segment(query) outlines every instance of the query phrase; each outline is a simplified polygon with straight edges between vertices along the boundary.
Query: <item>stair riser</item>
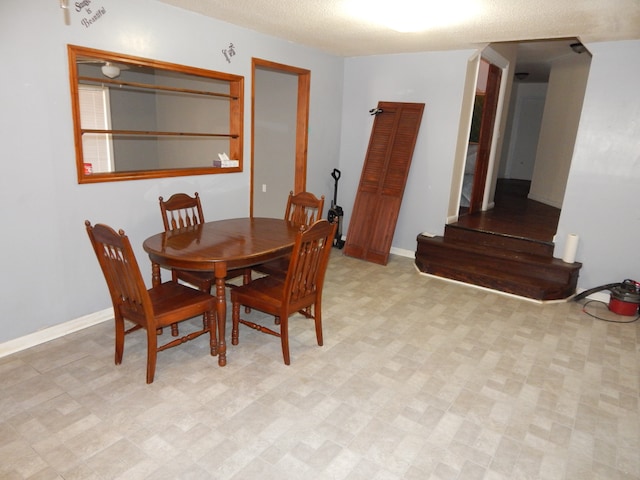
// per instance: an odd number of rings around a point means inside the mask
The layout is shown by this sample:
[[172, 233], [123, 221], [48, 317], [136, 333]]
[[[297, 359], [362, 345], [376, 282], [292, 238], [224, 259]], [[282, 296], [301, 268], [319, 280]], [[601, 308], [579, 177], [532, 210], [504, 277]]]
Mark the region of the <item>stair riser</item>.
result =
[[506, 280], [489, 275], [474, 273], [471, 274], [467, 271], [463, 271], [430, 262], [425, 262], [420, 259], [416, 258], [416, 265], [420, 271], [445, 278], [459, 281], [470, 284], [484, 287], [499, 291], [537, 300], [555, 300], [564, 299], [570, 297], [575, 291], [577, 279], [573, 282], [565, 285], [544, 285], [541, 283], [537, 285], [524, 284], [519, 282]]
[[458, 240], [477, 245], [484, 245], [501, 248], [518, 252], [522, 252], [549, 257], [553, 256], [554, 245], [527, 239], [522, 239], [474, 230], [470, 230], [447, 225], [445, 228], [445, 238]]
[[541, 279], [547, 281], [565, 283], [570, 283], [576, 271], [570, 267], [531, 263], [530, 261], [520, 261], [516, 258], [500, 258], [455, 248], [450, 248], [443, 244], [419, 242], [416, 253], [416, 258], [427, 259], [432, 264], [446, 265], [461, 270], [467, 269], [470, 271], [492, 273], [499, 276], [503, 272], [520, 275], [524, 277]]

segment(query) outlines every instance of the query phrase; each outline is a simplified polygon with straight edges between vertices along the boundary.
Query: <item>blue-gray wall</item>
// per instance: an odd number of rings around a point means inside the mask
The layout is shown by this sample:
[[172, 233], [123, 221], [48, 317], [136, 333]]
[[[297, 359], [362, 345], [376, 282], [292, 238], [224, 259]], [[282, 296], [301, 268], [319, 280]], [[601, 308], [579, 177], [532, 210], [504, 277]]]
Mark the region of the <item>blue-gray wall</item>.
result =
[[[92, 1], [93, 8], [105, 7], [106, 13], [88, 28], [78, 22], [87, 15], [71, 12], [71, 25], [65, 25], [58, 2], [20, 2], [13, 0], [0, 3], [0, 54], [3, 64], [0, 88], [0, 144], [3, 152], [0, 185], [2, 224], [0, 299], [0, 344], [54, 325], [60, 324], [110, 307], [107, 290], [85, 233], [82, 221], [103, 222], [125, 229], [134, 243], [141, 266], [149, 267], [140, 243], [161, 228], [157, 197], [179, 191], [200, 191], [209, 219], [245, 216], [249, 211], [249, 195], [251, 56], [312, 70], [307, 189], [331, 199], [333, 194], [332, 168], [342, 169], [339, 202], [350, 217], [372, 122], [368, 112], [379, 100], [426, 102], [426, 111], [393, 244], [395, 250], [414, 251], [416, 234], [422, 231], [441, 232], [445, 223], [467, 60], [473, 51], [450, 51], [343, 59], [178, 9], [150, 0]], [[245, 76], [245, 172], [232, 174], [77, 185], [76, 178], [66, 52], [69, 43], [232, 73]], [[564, 235], [573, 231], [581, 236], [577, 259], [585, 264], [578, 285], [585, 288], [640, 275], [640, 256], [636, 252], [640, 221], [636, 205], [640, 172], [640, 97], [635, 80], [640, 77], [640, 41], [589, 44], [593, 59], [559, 229], [557, 249], [562, 252]], [[236, 53], [228, 64], [221, 52], [232, 42]]]
[[[86, 219], [124, 229], [132, 240], [141, 267], [149, 278], [150, 266], [141, 246], [145, 238], [163, 229], [157, 199], [178, 191], [200, 192], [208, 220], [249, 215], [251, 103], [251, 57], [257, 57], [312, 70], [309, 146], [308, 190], [328, 195], [333, 191], [329, 171], [338, 166], [343, 70], [343, 59], [149, 0], [95, 0], [90, 3], [95, 13], [102, 5], [107, 12], [88, 28], [79, 22], [88, 15], [71, 11], [71, 25], [66, 25], [58, 1], [21, 2], [12, 0], [0, 2], [0, 57], [3, 63], [0, 87], [0, 141], [2, 152], [0, 187], [3, 232], [0, 253], [0, 343], [109, 308], [110, 302], [106, 286], [83, 226]], [[76, 176], [66, 44], [74, 44], [245, 76], [244, 172], [240, 173], [78, 185]], [[232, 42], [236, 51], [229, 64], [222, 53]]]

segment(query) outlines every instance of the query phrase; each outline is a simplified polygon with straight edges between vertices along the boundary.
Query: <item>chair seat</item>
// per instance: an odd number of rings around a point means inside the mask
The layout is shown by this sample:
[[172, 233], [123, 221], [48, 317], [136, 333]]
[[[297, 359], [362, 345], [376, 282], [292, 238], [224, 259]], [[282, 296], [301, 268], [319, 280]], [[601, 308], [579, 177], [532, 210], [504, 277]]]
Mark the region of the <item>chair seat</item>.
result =
[[248, 284], [237, 287], [231, 291], [231, 299], [239, 302], [243, 305], [245, 300], [250, 300], [254, 307], [267, 313], [277, 314], [280, 307], [284, 288], [284, 278], [276, 276], [266, 276], [253, 280]]
[[148, 290], [153, 306], [154, 314], [157, 322], [157, 326], [162, 327], [167, 326], [176, 321], [177, 318], [197, 317], [204, 308], [211, 308], [212, 298], [210, 294], [188, 287], [172, 281], [167, 281], [158, 286], [152, 288]]
[[290, 254], [285, 257], [278, 258], [273, 260], [253, 267], [253, 270], [264, 274], [273, 276], [286, 277], [286, 276], [290, 261]]
[[[283, 300], [285, 285], [285, 278], [274, 276], [265, 276], [252, 281], [248, 284], [236, 287], [231, 292], [231, 300], [239, 303], [245, 305], [249, 303], [256, 309], [274, 315], [279, 315], [283, 304]], [[289, 313], [297, 311], [313, 303], [317, 292], [313, 290], [308, 294], [290, 301], [289, 306]]]

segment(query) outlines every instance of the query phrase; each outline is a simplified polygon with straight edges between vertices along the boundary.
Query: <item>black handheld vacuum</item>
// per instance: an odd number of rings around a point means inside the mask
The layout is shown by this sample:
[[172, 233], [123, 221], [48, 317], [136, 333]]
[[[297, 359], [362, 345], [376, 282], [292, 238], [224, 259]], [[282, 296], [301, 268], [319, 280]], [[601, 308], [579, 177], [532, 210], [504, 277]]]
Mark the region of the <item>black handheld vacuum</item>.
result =
[[334, 197], [331, 203], [331, 206], [328, 212], [328, 221], [332, 223], [337, 221], [338, 225], [333, 243], [334, 248], [343, 249], [345, 242], [342, 238], [342, 222], [344, 213], [342, 207], [337, 205], [337, 200], [338, 180], [340, 179], [341, 173], [339, 169], [334, 169], [331, 175], [335, 181], [334, 190]]

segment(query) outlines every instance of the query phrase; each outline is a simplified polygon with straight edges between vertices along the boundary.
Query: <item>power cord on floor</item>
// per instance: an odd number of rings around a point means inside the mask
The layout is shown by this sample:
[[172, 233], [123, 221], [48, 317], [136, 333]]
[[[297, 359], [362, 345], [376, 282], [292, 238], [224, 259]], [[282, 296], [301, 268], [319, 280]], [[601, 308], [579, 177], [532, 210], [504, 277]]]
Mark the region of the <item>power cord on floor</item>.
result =
[[582, 311], [593, 318], [603, 321], [613, 323], [633, 323], [640, 319], [640, 314], [636, 316], [631, 320], [624, 321], [620, 320], [605, 318], [599, 316], [594, 313], [587, 311], [587, 307], [592, 304], [605, 305], [606, 311], [610, 312], [609, 308], [607, 303], [597, 300], [588, 300], [583, 306]]

